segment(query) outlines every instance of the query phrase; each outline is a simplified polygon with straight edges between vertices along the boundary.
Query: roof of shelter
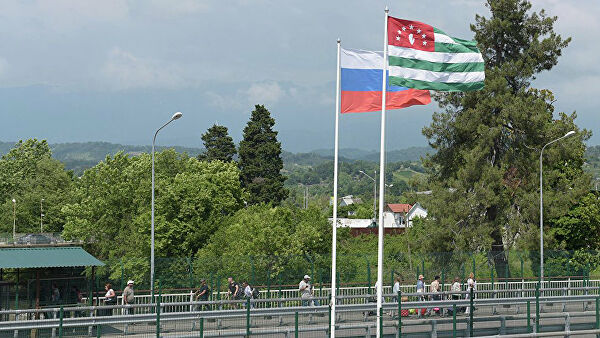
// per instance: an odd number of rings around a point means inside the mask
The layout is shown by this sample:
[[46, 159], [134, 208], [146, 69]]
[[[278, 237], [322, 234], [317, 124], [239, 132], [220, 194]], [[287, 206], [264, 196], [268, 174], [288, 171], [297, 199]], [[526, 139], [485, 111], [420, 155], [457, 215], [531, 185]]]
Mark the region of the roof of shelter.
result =
[[62, 267], [104, 266], [105, 264], [90, 254], [80, 247], [33, 247], [31, 248], [0, 248], [0, 268], [39, 268]]

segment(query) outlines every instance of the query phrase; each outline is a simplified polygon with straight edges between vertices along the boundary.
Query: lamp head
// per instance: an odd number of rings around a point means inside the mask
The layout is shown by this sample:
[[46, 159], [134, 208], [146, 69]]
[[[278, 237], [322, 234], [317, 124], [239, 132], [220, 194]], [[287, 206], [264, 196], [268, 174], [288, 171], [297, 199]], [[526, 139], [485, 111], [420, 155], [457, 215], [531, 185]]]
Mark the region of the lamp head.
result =
[[16, 199], [13, 198], [12, 201], [14, 203], [16, 203]]
[[176, 120], [182, 117], [183, 114], [181, 112], [177, 112], [172, 116], [171, 120]]
[[570, 131], [564, 135], [564, 137], [568, 137], [574, 135], [576, 132], [572, 130], [573, 131]]

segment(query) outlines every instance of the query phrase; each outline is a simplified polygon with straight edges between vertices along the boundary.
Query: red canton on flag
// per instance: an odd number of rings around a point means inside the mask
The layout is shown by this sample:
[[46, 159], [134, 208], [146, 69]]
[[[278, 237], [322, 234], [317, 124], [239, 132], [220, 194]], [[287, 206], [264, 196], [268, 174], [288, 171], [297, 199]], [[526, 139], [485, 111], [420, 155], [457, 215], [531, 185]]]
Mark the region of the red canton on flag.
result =
[[434, 29], [432, 26], [416, 21], [412, 21], [389, 17], [388, 24], [388, 44], [403, 47], [432, 52], [435, 50]]

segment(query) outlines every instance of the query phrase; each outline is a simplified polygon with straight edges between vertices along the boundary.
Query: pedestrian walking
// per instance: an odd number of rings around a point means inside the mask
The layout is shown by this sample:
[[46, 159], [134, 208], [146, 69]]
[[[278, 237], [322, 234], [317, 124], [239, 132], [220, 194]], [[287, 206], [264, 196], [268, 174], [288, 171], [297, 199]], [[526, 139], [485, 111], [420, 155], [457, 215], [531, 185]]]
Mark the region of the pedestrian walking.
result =
[[[471, 272], [468, 279], [467, 280], [467, 290], [468, 292], [466, 296], [466, 299], [470, 299], [471, 289], [474, 293], [476, 290], [476, 282], [473, 271]], [[465, 313], [468, 314], [469, 314], [471, 310], [470, 307], [471, 306], [467, 306]], [[473, 297], [474, 300], [476, 298], [474, 294]]]
[[[210, 289], [208, 287], [205, 278], [200, 281], [201, 284], [199, 289], [194, 293], [194, 297], [195, 301], [205, 302], [208, 301], [210, 293]], [[196, 310], [203, 310], [208, 306], [203, 304], [201, 305], [196, 307]]]
[[[229, 277], [228, 280], [228, 292], [230, 300], [239, 300], [242, 298], [243, 292], [238, 283], [234, 281], [233, 277]], [[238, 307], [237, 303], [234, 303], [233, 306], [234, 309], [237, 309]]]
[[[250, 299], [250, 300], [254, 298], [253, 295], [253, 290], [252, 288], [247, 281], [243, 281], [242, 285], [244, 296], [246, 300]], [[251, 307], [255, 307], [254, 306], [251, 302]]]
[[315, 305], [317, 306], [319, 305], [318, 300], [314, 300], [314, 289], [311, 283], [311, 279], [309, 275], [305, 275], [302, 281], [300, 281], [299, 286], [299, 290], [301, 297], [303, 306]]
[[[435, 276], [433, 281], [431, 282], [430, 287], [430, 293], [434, 293], [433, 294], [429, 296], [430, 300], [435, 301], [441, 300], [441, 295], [437, 294], [437, 293], [441, 292], [440, 276]], [[438, 307], [434, 307], [432, 311], [439, 314], [440, 310], [440, 308]], [[431, 309], [427, 312], [431, 313]]]
[[127, 306], [127, 314], [134, 314], [134, 308], [130, 306], [135, 303], [134, 290], [134, 281], [132, 280], [128, 280], [127, 285], [123, 292], [123, 304]]
[[[107, 283], [106, 285], [105, 283], [105, 288], [106, 292], [104, 301], [105, 305], [109, 306], [112, 305], [116, 305], [116, 294], [112, 287], [111, 283]], [[105, 316], [112, 316], [113, 312], [113, 309], [105, 309], [104, 313], [102, 314]]]
[[[457, 301], [461, 299], [459, 292], [461, 292], [461, 286], [460, 279], [459, 277], [455, 277], [453, 283], [451, 287], [451, 292], [453, 293], [450, 298], [454, 301]], [[463, 312], [465, 308], [461, 307], [457, 308], [457, 312]]]
[[[418, 279], [416, 285], [416, 292], [419, 293], [425, 293], [424, 277], [422, 274], [418, 276]], [[417, 309], [417, 313], [419, 317], [425, 314], [426, 310], [425, 308], [420, 308], [422, 309]], [[425, 301], [425, 297], [422, 295], [418, 296], [418, 301], [422, 302]]]

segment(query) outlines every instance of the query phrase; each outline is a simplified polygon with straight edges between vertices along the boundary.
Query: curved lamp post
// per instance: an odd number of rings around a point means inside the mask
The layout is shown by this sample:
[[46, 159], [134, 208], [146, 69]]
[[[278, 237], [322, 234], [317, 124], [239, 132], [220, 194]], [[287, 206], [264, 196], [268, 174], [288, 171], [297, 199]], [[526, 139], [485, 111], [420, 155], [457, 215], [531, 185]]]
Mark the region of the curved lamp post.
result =
[[182, 112], [176, 112], [167, 123], [162, 126], [155, 132], [152, 144], [152, 189], [151, 212], [151, 275], [150, 277], [151, 281], [151, 285], [152, 299], [154, 294], [154, 269], [154, 248], [155, 244], [154, 233], [155, 226], [154, 225], [155, 203], [155, 169], [154, 164], [155, 160], [155, 142], [158, 132], [165, 127], [170, 123], [182, 117]]
[[541, 150], [540, 155], [539, 161], [540, 169], [540, 281], [543, 282], [544, 271], [543, 240], [543, 187], [542, 182], [543, 184], [542, 172], [543, 174], [542, 165], [542, 158], [544, 149], [548, 146], [556, 142], [575, 134], [575, 131], [569, 131], [565, 135], [550, 142], [544, 145]]
[[[377, 199], [376, 178], [375, 178], [372, 177], [365, 172], [361, 170], [358, 171], [363, 174], [374, 182], [374, 200], [373, 205], [374, 203], [374, 212], [373, 222], [374, 226], [376, 224], [377, 210], [376, 203]], [[387, 186], [388, 188], [393, 186], [393, 184], [390, 185], [386, 184], [385, 183], [386, 188]], [[377, 171], [374, 171], [374, 176], [376, 177], [377, 175]]]

